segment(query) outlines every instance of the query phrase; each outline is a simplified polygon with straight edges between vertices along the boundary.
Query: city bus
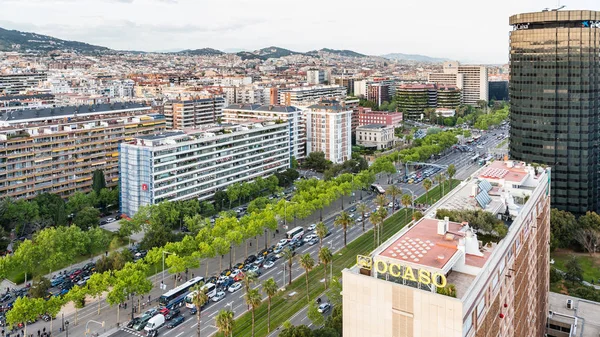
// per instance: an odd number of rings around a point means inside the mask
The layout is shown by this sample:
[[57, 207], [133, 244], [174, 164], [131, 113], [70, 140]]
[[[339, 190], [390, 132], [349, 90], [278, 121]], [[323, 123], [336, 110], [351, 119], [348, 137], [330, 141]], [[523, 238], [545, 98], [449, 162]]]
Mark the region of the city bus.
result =
[[[208, 297], [209, 300], [213, 298], [216, 294], [216, 285], [212, 283], [206, 283], [202, 288], [202, 289]], [[198, 291], [194, 291], [190, 293], [189, 293], [185, 298], [186, 307], [191, 309], [191, 308], [195, 307], [193, 300], [194, 296], [196, 296], [197, 292]]]
[[377, 184], [373, 184], [372, 183], [371, 188], [374, 192], [376, 192], [380, 194], [385, 194], [386, 192], [384, 188], [381, 185]]
[[159, 304], [170, 309], [178, 305], [182, 305], [184, 300], [186, 296], [190, 291], [191, 288], [204, 281], [203, 277], [198, 276], [163, 294], [159, 299]]
[[288, 240], [292, 240], [294, 238], [301, 238], [304, 234], [304, 228], [299, 226], [290, 230], [286, 233], [286, 237]]

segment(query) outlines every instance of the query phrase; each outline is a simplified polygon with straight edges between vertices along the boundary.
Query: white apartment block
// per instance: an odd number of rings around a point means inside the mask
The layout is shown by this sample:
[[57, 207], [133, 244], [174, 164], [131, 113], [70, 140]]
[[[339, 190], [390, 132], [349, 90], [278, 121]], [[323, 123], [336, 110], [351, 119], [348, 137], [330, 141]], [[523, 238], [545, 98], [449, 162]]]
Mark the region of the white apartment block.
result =
[[248, 76], [238, 76], [236, 77], [230, 77], [216, 78], [215, 80], [215, 84], [223, 86], [237, 86], [248, 85], [252, 84], [252, 77]]
[[307, 83], [311, 85], [315, 85], [324, 84], [327, 79], [326, 76], [326, 72], [322, 70], [318, 69], [311, 69], [307, 71]]
[[488, 74], [486, 66], [474, 65], [461, 65], [455, 61], [444, 62], [443, 73], [439, 74], [428, 74], [428, 80], [433, 83], [447, 85], [455, 85], [462, 90], [462, 104], [476, 105], [479, 100], [488, 101]]
[[167, 129], [183, 129], [197, 127], [197, 126], [211, 124], [217, 122], [222, 116], [222, 112], [225, 101], [222, 97], [214, 97], [212, 98], [202, 98], [186, 100], [176, 100], [166, 102], [164, 106], [164, 112], [167, 122]]
[[30, 72], [32, 73], [10, 74], [0, 74], [0, 95], [11, 95], [23, 93], [27, 90], [40, 85], [48, 79], [47, 73], [43, 72]]
[[141, 206], [168, 201], [193, 199], [204, 200], [213, 196], [217, 191], [225, 189], [233, 183], [251, 181], [258, 177], [266, 177], [278, 171], [288, 169], [290, 164], [288, 124], [255, 120], [237, 124], [208, 125], [200, 129], [185, 131], [175, 131], [153, 136], [138, 137], [129, 142], [120, 144], [119, 153], [121, 213], [131, 216], [135, 214]]
[[230, 123], [238, 123], [254, 119], [283, 121], [289, 123], [290, 143], [290, 155], [297, 159], [301, 159], [305, 157], [306, 139], [306, 129], [303, 118], [303, 110], [293, 106], [268, 105], [234, 104], [223, 109], [223, 122]]
[[344, 98], [347, 94], [347, 87], [336, 85], [320, 85], [318, 86], [312, 86], [288, 88], [282, 88], [278, 89], [278, 104], [290, 106], [306, 106], [314, 103], [318, 101], [322, 98]]
[[353, 111], [339, 104], [326, 105], [321, 103], [309, 107], [305, 112], [307, 135], [307, 151], [306, 156], [313, 152], [324, 152], [325, 158], [335, 163], [341, 163], [351, 158], [351, 149], [352, 117]]

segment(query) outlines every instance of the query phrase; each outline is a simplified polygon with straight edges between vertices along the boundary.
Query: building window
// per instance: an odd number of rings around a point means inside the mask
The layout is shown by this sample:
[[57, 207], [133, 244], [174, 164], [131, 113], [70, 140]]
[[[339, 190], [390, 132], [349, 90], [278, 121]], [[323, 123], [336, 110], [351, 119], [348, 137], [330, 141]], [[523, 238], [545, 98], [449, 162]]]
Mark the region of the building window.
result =
[[470, 313], [466, 318], [463, 324], [463, 336], [467, 336], [472, 328], [473, 324], [473, 322], [472, 317], [473, 313]]

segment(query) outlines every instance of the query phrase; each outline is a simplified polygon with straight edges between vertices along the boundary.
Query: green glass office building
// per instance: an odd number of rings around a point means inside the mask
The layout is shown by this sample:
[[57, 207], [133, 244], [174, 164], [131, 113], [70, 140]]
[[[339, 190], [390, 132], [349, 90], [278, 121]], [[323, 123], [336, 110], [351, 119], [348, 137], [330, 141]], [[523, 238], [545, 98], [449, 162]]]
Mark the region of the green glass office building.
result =
[[510, 155], [511, 159], [548, 165], [552, 167], [552, 207], [581, 214], [587, 211], [599, 211], [600, 177], [600, 133], [600, 12], [579, 10], [573, 11], [550, 11], [514, 15], [510, 17], [510, 24], [513, 28], [510, 37], [510, 79], [509, 92], [511, 108]]

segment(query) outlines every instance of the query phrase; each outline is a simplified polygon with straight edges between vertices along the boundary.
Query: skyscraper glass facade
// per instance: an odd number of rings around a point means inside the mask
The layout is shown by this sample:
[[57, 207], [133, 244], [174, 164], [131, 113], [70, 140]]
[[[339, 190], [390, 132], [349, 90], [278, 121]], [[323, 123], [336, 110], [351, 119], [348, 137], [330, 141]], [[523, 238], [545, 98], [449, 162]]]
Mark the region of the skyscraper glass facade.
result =
[[511, 107], [510, 158], [552, 166], [553, 170], [552, 189], [552, 207], [580, 214], [588, 211], [598, 211], [600, 182], [599, 166], [600, 124], [600, 12], [590, 11], [546, 11], [514, 15], [509, 19], [513, 29], [510, 35], [510, 82], [509, 91]]

